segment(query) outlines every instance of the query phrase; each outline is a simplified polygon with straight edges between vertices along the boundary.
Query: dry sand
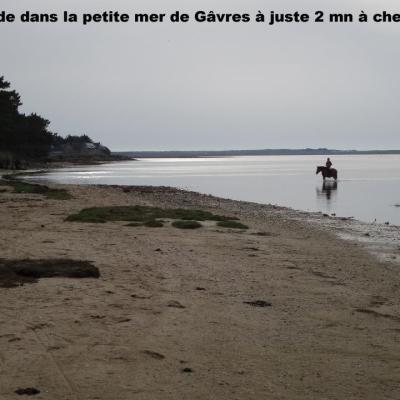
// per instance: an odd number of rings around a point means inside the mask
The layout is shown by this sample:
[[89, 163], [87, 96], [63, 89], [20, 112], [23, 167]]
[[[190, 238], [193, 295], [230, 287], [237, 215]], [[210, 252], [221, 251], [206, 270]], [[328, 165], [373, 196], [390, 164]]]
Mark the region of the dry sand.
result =
[[[102, 278], [84, 280], [59, 278], [45, 279], [13, 289], [0, 289], [0, 400], [20, 398], [14, 391], [19, 388], [35, 387], [42, 392], [33, 398], [54, 400], [209, 399], [228, 400], [277, 399], [400, 399], [400, 356], [399, 267], [395, 264], [378, 262], [357, 243], [338, 239], [327, 231], [300, 220], [293, 220], [287, 212], [270, 207], [219, 199], [198, 194], [163, 188], [133, 188], [129, 191], [117, 188], [69, 186], [74, 199], [66, 201], [47, 200], [38, 195], [0, 193], [0, 257], [8, 259], [67, 258], [92, 261], [101, 270]], [[162, 228], [127, 227], [125, 223], [87, 224], [63, 222], [67, 215], [89, 206], [134, 204], [201, 208], [220, 213], [236, 215], [251, 228], [247, 233], [218, 228], [212, 223], [196, 231], [183, 231], [169, 226]], [[270, 302], [272, 307], [258, 308], [244, 303], [259, 300]]]

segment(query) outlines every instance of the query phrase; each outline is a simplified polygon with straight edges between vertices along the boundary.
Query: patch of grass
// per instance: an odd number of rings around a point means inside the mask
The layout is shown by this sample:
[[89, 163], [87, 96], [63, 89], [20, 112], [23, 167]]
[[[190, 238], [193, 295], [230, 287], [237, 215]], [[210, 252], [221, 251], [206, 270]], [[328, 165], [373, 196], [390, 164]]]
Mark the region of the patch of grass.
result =
[[228, 220], [229, 221], [221, 221], [217, 223], [218, 227], [237, 229], [241, 229], [246, 230], [250, 228], [248, 226], [236, 221], [232, 221]]
[[143, 226], [153, 228], [160, 228], [164, 226], [163, 222], [158, 220], [149, 220], [144, 223]]
[[115, 207], [102, 207], [88, 208], [81, 210], [78, 214], [70, 215], [67, 219], [67, 221], [74, 222], [95, 222], [118, 221], [131, 221], [136, 223], [156, 220], [161, 218], [181, 220], [198, 221], [204, 221], [208, 220], [215, 221], [225, 221], [234, 219], [235, 218], [212, 214], [210, 212], [199, 210], [173, 209], [163, 209], [155, 207], [141, 206], [119, 206]]
[[8, 186], [13, 188], [14, 193], [25, 194], [37, 194], [44, 195], [46, 198], [56, 200], [68, 200], [72, 198], [72, 197], [68, 191], [64, 189], [52, 189], [45, 185], [33, 184], [26, 182], [13, 179], [6, 180], [1, 180], [0, 183], [1, 186]]
[[209, 212], [201, 210], [174, 209], [173, 209], [169, 218], [182, 220], [201, 221], [218, 221], [235, 220], [239, 220], [235, 217], [231, 217], [218, 215]]
[[66, 190], [64, 189], [51, 189], [45, 193], [44, 194], [48, 199], [57, 200], [68, 200], [72, 199], [72, 195]]
[[172, 224], [175, 228], [184, 229], [197, 229], [202, 227], [202, 226], [199, 222], [195, 221], [187, 220], [176, 220], [178, 221], [174, 221]]

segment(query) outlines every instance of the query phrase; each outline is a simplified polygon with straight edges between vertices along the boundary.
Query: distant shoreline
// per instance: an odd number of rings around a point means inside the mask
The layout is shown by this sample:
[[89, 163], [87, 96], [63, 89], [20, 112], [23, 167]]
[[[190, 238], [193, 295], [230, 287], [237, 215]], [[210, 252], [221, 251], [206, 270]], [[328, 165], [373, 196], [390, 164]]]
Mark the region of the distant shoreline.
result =
[[322, 149], [271, 149], [249, 150], [195, 151], [116, 151], [112, 152], [113, 155], [126, 157], [139, 158], [188, 158], [211, 157], [247, 156], [270, 156], [323, 155], [329, 156], [332, 155], [400, 155], [400, 150], [348, 150], [326, 149]]

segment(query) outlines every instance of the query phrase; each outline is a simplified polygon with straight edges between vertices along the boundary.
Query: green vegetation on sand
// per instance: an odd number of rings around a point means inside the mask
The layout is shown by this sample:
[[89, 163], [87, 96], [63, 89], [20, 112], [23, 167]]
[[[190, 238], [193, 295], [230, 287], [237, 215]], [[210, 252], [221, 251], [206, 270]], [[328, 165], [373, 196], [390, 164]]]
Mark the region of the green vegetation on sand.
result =
[[72, 198], [72, 197], [68, 191], [64, 189], [53, 189], [46, 186], [45, 185], [33, 184], [13, 179], [8, 179], [6, 180], [0, 180], [0, 186], [4, 186], [13, 187], [14, 193], [27, 194], [37, 194], [44, 195], [47, 199], [62, 200], [68, 200]]
[[227, 221], [235, 219], [234, 217], [229, 217], [217, 215], [206, 211], [198, 210], [176, 209], [163, 209], [155, 207], [141, 206], [119, 206], [115, 207], [101, 207], [87, 208], [82, 210], [77, 214], [70, 215], [66, 221], [75, 222], [102, 223], [109, 221], [124, 221], [141, 222], [143, 223], [163, 218], [176, 220], [199, 221], [204, 221], [208, 220], [213, 221]]
[[187, 220], [177, 220], [172, 223], [172, 226], [179, 229], [197, 229], [202, 227], [202, 226], [199, 222], [195, 221]]
[[143, 226], [153, 228], [160, 228], [164, 226], [163, 222], [158, 220], [151, 220], [144, 222]]
[[159, 228], [163, 227], [164, 225], [163, 221], [157, 220], [148, 220], [150, 221], [140, 222], [133, 222], [127, 225], [127, 226], [132, 227], [142, 227]]
[[68, 216], [66, 221], [72, 222], [95, 223], [105, 223], [109, 221], [126, 221], [131, 222], [126, 226], [134, 227], [138, 227], [142, 226], [156, 228], [164, 226], [164, 221], [159, 219], [173, 219], [172, 226], [181, 229], [197, 229], [203, 227], [198, 221], [217, 221], [219, 227], [238, 229], [248, 229], [248, 226], [242, 224], [234, 217], [223, 216], [200, 210], [180, 209], [164, 209], [156, 207], [142, 206], [135, 206], [96, 207], [83, 209], [79, 213]]
[[228, 220], [226, 221], [221, 221], [217, 224], [219, 227], [237, 229], [239, 229], [246, 230], [250, 228], [248, 226], [236, 221]]

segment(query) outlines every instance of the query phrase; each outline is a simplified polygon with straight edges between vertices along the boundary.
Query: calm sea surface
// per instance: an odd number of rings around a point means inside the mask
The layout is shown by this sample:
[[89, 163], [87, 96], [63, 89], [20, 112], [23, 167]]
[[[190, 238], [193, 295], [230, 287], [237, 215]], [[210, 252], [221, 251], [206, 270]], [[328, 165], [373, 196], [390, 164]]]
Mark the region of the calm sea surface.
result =
[[59, 183], [141, 185], [159, 185], [183, 188], [227, 198], [287, 206], [297, 209], [330, 213], [335, 213], [339, 216], [353, 217], [365, 221], [389, 222], [400, 225], [400, 201], [400, 156], [396, 155], [369, 156], [336, 156], [330, 157], [339, 173], [338, 183], [327, 180], [324, 186], [321, 176], [315, 174], [316, 166], [325, 164], [325, 156], [259, 156], [185, 159], [144, 159], [137, 161], [119, 162], [96, 166], [89, 166], [58, 169], [44, 175], [35, 178]]

